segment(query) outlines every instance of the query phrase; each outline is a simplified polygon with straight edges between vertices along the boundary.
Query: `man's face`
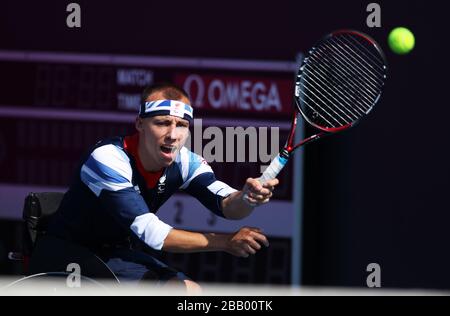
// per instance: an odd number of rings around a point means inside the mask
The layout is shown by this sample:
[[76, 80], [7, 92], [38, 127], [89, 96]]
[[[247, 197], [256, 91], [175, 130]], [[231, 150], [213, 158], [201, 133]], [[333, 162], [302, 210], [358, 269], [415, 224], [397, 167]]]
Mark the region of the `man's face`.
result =
[[[140, 146], [141, 159], [145, 167], [151, 171], [160, 170], [172, 164], [180, 150], [186, 141], [189, 131], [189, 122], [181, 118], [169, 115], [158, 116], [146, 118], [138, 118], [136, 125], [140, 136], [139, 148]], [[152, 101], [166, 99], [159, 93], [154, 93], [146, 101]], [[189, 104], [188, 98], [183, 98], [178, 101]]]

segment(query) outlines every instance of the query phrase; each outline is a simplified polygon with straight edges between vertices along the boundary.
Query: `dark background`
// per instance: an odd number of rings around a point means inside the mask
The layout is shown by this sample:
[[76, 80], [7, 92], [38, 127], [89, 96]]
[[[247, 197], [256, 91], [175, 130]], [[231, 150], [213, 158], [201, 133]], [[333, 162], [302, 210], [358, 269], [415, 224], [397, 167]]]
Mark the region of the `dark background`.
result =
[[[303, 283], [308, 285], [365, 286], [367, 264], [374, 262], [381, 265], [383, 287], [401, 287], [450, 288], [450, 256], [448, 245], [450, 240], [448, 195], [450, 172], [447, 134], [450, 111], [447, 100], [448, 66], [448, 5], [443, 1], [377, 1], [382, 7], [382, 28], [372, 30], [366, 26], [366, 8], [370, 1], [172, 1], [78, 1], [82, 10], [82, 29], [68, 29], [65, 25], [67, 1], [50, 1], [3, 1], [0, 5], [0, 49], [58, 51], [173, 56], [192, 56], [271, 60], [293, 60], [298, 51], [305, 51], [324, 34], [338, 28], [352, 28], [371, 34], [384, 47], [390, 67], [389, 80], [383, 98], [371, 116], [351, 131], [308, 146], [305, 152], [305, 193], [303, 239]], [[407, 56], [396, 56], [386, 48], [387, 33], [395, 26], [407, 26], [416, 34], [416, 49]]]

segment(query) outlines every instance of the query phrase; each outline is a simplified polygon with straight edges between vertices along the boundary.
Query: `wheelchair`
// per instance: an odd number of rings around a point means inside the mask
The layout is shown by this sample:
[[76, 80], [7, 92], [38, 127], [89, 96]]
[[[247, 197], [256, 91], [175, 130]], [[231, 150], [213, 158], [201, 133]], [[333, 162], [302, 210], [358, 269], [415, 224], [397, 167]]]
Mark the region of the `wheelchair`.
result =
[[47, 228], [50, 220], [57, 210], [62, 200], [64, 194], [59, 192], [43, 192], [39, 193], [33, 192], [28, 194], [25, 199], [23, 211], [23, 237], [21, 248], [21, 252], [9, 253], [9, 259], [15, 261], [21, 261], [24, 277], [10, 285], [10, 287], [19, 287], [27, 283], [43, 280], [47, 280], [55, 281], [66, 284], [66, 280], [72, 276], [74, 271], [73, 266], [80, 273], [79, 278], [82, 282], [97, 286], [104, 287], [102, 284], [103, 279], [108, 281], [108, 285], [121, 283], [118, 279], [102, 259], [85, 247], [46, 234]]

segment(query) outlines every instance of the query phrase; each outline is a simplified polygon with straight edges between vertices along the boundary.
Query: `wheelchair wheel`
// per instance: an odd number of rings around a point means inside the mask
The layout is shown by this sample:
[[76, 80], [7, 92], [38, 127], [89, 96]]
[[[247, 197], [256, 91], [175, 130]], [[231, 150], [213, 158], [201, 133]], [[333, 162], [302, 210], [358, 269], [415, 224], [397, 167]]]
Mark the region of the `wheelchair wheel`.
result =
[[47, 272], [24, 277], [9, 284], [0, 289], [0, 293], [4, 295], [31, 295], [35, 296], [46, 295], [85, 295], [87, 290], [90, 293], [105, 295], [112, 290], [98, 281], [88, 277], [82, 276], [75, 276], [72, 274], [64, 272]]

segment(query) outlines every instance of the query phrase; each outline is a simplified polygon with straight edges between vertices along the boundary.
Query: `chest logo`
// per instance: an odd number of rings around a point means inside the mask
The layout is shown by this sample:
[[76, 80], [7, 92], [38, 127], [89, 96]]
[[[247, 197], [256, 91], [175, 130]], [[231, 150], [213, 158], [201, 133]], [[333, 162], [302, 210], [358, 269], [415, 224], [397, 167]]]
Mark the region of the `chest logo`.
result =
[[166, 175], [163, 175], [159, 180], [157, 188], [158, 194], [163, 194], [165, 192], [166, 180]]

